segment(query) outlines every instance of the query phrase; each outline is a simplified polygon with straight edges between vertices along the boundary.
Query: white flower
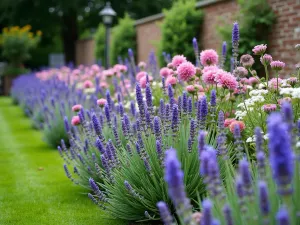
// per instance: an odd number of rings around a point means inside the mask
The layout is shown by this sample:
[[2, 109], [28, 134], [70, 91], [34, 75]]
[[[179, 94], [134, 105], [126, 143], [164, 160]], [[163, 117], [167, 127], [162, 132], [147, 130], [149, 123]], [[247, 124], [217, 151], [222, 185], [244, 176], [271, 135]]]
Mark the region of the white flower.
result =
[[253, 87], [249, 85], [247, 85], [246, 88], [249, 89], [253, 89]]
[[94, 93], [96, 89], [94, 88], [86, 88], [85, 90], [84, 88], [84, 93], [88, 94], [93, 93]]
[[300, 146], [300, 142], [299, 140], [296, 144], [296, 147], [299, 148]]
[[263, 136], [264, 140], [268, 140], [269, 138], [269, 134], [266, 134]]
[[246, 140], [247, 144], [248, 143], [254, 142], [254, 141], [253, 137], [248, 137]]
[[235, 114], [236, 118], [241, 120], [242, 118], [243, 120], [243, 116], [244, 118], [247, 114], [247, 112], [245, 111], [236, 111]]

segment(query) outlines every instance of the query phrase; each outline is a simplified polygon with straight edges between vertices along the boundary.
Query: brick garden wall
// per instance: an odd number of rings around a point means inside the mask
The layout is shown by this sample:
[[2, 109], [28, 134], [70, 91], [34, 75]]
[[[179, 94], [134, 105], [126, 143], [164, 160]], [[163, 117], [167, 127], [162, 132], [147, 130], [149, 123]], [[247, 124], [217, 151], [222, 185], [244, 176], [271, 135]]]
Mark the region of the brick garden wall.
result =
[[[268, 52], [272, 55], [274, 60], [282, 60], [287, 64], [286, 73], [292, 72], [296, 63], [300, 61], [299, 54], [297, 59], [294, 46], [300, 42], [300, 0], [268, 0], [276, 15], [276, 24], [274, 24], [269, 40]], [[204, 20], [200, 39], [203, 47], [205, 49], [209, 48], [220, 49], [222, 40], [218, 34], [217, 27], [224, 24], [233, 23], [233, 14], [239, 9], [235, 0], [226, 0], [224, 1], [220, 0], [210, 1], [208, 0], [203, 2], [200, 7], [204, 12]], [[137, 21], [136, 25], [137, 31], [138, 61], [146, 61], [150, 51], [156, 49], [155, 43], [159, 41], [161, 36], [161, 32], [158, 23], [163, 20], [163, 14], [159, 15]]]

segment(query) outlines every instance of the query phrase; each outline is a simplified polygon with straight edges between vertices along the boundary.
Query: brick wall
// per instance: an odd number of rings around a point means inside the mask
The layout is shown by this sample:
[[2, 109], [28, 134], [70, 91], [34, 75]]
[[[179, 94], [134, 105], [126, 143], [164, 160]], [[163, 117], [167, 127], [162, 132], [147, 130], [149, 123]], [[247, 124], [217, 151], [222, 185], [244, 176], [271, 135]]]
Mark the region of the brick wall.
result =
[[[296, 57], [296, 53], [294, 47], [297, 43], [300, 43], [300, 0], [268, 0], [277, 17], [276, 23], [273, 27], [272, 32], [269, 39], [270, 43], [268, 47], [268, 52], [272, 55], [275, 60], [283, 60], [288, 65], [284, 72], [288, 73], [292, 72], [296, 63], [300, 61], [300, 56]], [[237, 12], [238, 8], [236, 1], [232, 0], [223, 1], [219, 0], [211, 1], [207, 0], [200, 8], [204, 11], [204, 20], [200, 39], [204, 49], [209, 48], [220, 49], [222, 40], [218, 34], [217, 27], [223, 24], [233, 23], [233, 15]], [[141, 20], [136, 24], [137, 32], [138, 60], [146, 60], [150, 51], [157, 49], [153, 43], [158, 42], [161, 36], [161, 32], [158, 23], [164, 19], [162, 14], [156, 17], [154, 16], [148, 19]]]
[[76, 55], [75, 57], [77, 66], [78, 65], [82, 64], [85, 65], [91, 65], [95, 63], [95, 57], [94, 53], [95, 43], [93, 39], [86, 39], [84, 40], [78, 40], [76, 43]]

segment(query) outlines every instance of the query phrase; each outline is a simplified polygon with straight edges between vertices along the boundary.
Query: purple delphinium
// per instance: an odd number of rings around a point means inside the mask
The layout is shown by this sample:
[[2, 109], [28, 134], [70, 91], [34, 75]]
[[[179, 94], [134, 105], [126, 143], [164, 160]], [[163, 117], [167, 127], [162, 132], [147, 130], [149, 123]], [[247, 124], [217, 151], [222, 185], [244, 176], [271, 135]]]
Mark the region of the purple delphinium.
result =
[[109, 107], [110, 110], [112, 107], [112, 101], [111, 96], [109, 90], [107, 90], [106, 93], [106, 97], [107, 103]]
[[178, 114], [178, 107], [175, 103], [173, 106], [172, 115], [172, 122], [171, 127], [173, 132], [173, 136], [178, 130], [178, 121], [179, 123]]
[[193, 102], [191, 97], [189, 97], [188, 100], [188, 113], [191, 118], [193, 106], [192, 102]]
[[188, 99], [187, 92], [184, 91], [182, 97], [182, 107], [184, 114], [187, 114], [188, 108]]
[[169, 102], [172, 107], [174, 103], [174, 96], [173, 89], [171, 84], [168, 85], [168, 90]]
[[234, 22], [232, 30], [232, 45], [233, 61], [233, 72], [236, 68], [238, 63], [237, 59], [238, 55], [239, 37], [239, 24], [236, 22]]
[[164, 101], [163, 99], [160, 99], [159, 114], [161, 118], [163, 118], [165, 110], [165, 106]]
[[269, 136], [269, 158], [273, 174], [273, 178], [277, 185], [279, 194], [288, 194], [292, 192], [290, 185], [292, 181], [294, 173], [294, 158], [291, 143], [291, 138], [288, 132], [289, 128], [288, 124], [284, 122], [282, 117], [279, 113], [274, 113], [269, 116], [267, 123], [267, 125]]
[[165, 225], [172, 225], [173, 223], [173, 219], [170, 212], [168, 207], [166, 203], [161, 201], [157, 203], [157, 207], [158, 207], [161, 219], [164, 224]]
[[152, 100], [152, 93], [150, 85], [150, 83], [147, 83], [146, 86], [145, 94], [146, 98], [147, 107], [150, 112], [151, 114], [152, 112], [153, 105]]

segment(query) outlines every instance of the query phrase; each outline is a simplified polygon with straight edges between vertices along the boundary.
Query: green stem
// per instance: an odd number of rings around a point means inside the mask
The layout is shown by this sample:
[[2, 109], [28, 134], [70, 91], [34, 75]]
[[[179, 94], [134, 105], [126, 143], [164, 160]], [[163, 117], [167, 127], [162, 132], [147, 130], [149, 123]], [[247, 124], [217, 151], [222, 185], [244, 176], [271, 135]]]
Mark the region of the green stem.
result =
[[264, 64], [264, 67], [266, 75], [266, 84], [268, 90], [268, 85], [269, 75], [267, 65]]

